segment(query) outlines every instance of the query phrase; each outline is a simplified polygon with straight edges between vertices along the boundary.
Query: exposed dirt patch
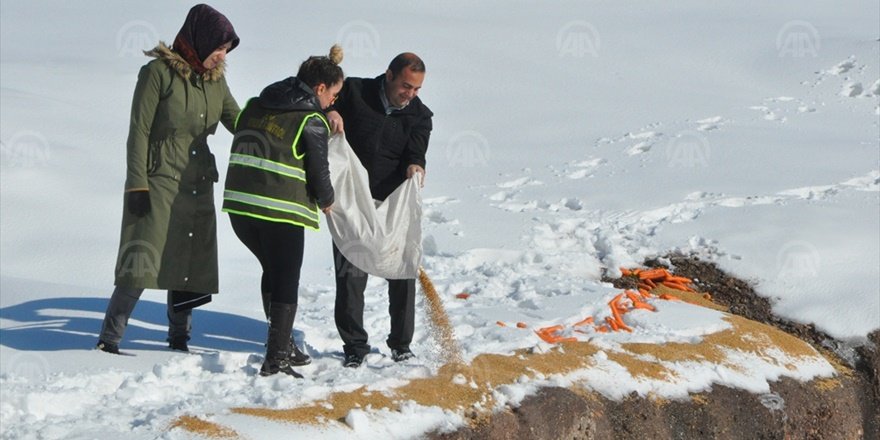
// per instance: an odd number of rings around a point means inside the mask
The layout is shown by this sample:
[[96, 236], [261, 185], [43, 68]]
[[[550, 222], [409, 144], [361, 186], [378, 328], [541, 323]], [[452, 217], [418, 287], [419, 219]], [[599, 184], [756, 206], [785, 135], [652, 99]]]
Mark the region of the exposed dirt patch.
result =
[[[433, 437], [439, 439], [604, 439], [683, 438], [738, 439], [880, 439], [880, 331], [872, 332], [866, 345], [853, 349], [808, 325], [788, 321], [773, 315], [770, 300], [756, 294], [752, 285], [728, 275], [711, 263], [680, 255], [669, 255], [663, 259], [672, 262], [674, 274], [693, 279], [697, 291], [710, 292], [713, 305], [700, 304], [729, 312], [751, 320], [736, 319], [744, 326], [767, 325], [778, 329], [773, 335], [774, 343], [796, 348], [802, 339], [823, 353], [839, 372], [836, 377], [817, 379], [806, 383], [784, 378], [772, 384], [770, 393], [763, 395], [716, 385], [710, 392], [694, 394], [687, 401], [671, 401], [633, 396], [622, 401], [613, 401], [585, 390], [553, 388], [545, 389], [523, 401], [520, 407], [496, 414], [489, 423]], [[662, 347], [649, 344], [624, 344], [627, 351], [652, 357], [658, 361], [674, 361], [695, 356], [688, 344], [666, 344]], [[636, 282], [632, 276], [613, 279], [602, 279], [620, 289], [636, 289]], [[703, 295], [675, 292], [683, 300], [699, 304]], [[634, 375], [647, 370], [658, 375], [658, 369], [649, 370], [646, 365], [631, 364], [627, 367]], [[717, 362], [720, 354], [709, 350], [698, 355]], [[647, 261], [645, 266], [670, 268], [658, 260]], [[710, 335], [717, 339], [731, 338], [730, 335]], [[568, 410], [561, 414], [553, 412], [561, 406]]]
[[[851, 368], [859, 370], [870, 368], [865, 362], [870, 356], [864, 351], [876, 352], [878, 336], [874, 338], [872, 343], [855, 349], [845, 342], [838, 340], [819, 330], [812, 324], [802, 324], [781, 318], [773, 314], [771, 300], [756, 293], [753, 285], [746, 281], [733, 277], [719, 269], [714, 263], [704, 261], [692, 256], [676, 255], [668, 255], [663, 259], [672, 262], [672, 270], [678, 275], [692, 279], [697, 290], [711, 293], [712, 301], [727, 308], [732, 313], [756, 321], [771, 325], [810, 343], [819, 350], [832, 351], [837, 358]], [[656, 259], [645, 261], [646, 266], [671, 269], [667, 265]], [[880, 330], [876, 334], [880, 335]]]
[[[674, 254], [665, 256], [664, 260], [670, 261], [676, 274], [692, 279], [698, 290], [710, 292], [714, 301], [729, 308], [730, 312], [743, 317], [770, 325], [807, 342], [838, 364], [838, 371], [845, 375], [852, 374], [856, 376], [857, 385], [864, 391], [861, 396], [859, 405], [864, 422], [863, 427], [867, 438], [880, 439], [880, 366], [880, 329], [869, 335], [867, 344], [854, 348], [845, 342], [837, 340], [825, 333], [816, 329], [814, 325], [793, 322], [774, 315], [772, 311], [772, 303], [768, 298], [757, 295], [752, 284], [731, 276], [719, 269], [714, 263], [701, 260], [697, 257]], [[670, 268], [658, 260], [647, 260], [645, 266]]]
[[869, 338], [870, 343], [858, 348], [857, 351], [863, 362], [861, 369], [866, 377], [872, 377], [873, 400], [874, 404], [873, 426], [874, 430], [877, 434], [876, 438], [880, 438], [880, 330], [870, 333]]
[[759, 395], [747, 391], [720, 386], [713, 387], [712, 392], [693, 394], [689, 400], [671, 401], [633, 396], [617, 401], [576, 389], [547, 388], [524, 400], [519, 407], [496, 414], [491, 423], [468, 427], [451, 433], [435, 434], [428, 438], [440, 440], [485, 439], [617, 439], [621, 440], [662, 439], [795, 439], [836, 440], [875, 439], [862, 430], [858, 413], [849, 410], [859, 399], [854, 394], [854, 378], [843, 378], [844, 383], [832, 388], [824, 388], [787, 379], [774, 383], [769, 394]]

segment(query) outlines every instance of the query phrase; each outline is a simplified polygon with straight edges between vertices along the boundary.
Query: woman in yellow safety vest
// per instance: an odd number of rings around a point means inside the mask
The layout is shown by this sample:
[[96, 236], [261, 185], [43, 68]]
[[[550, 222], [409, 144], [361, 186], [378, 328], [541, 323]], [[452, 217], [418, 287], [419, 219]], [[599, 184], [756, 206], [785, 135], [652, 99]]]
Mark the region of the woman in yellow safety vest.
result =
[[266, 355], [260, 374], [266, 376], [280, 372], [299, 378], [303, 377], [291, 367], [310, 363], [311, 359], [292, 342], [291, 332], [297, 308], [299, 279], [303, 258], [304, 228], [318, 230], [320, 211], [329, 212], [334, 201], [327, 159], [328, 138], [331, 132], [323, 111], [334, 101], [342, 86], [343, 72], [338, 65], [342, 58], [342, 49], [334, 44], [329, 56], [312, 56], [302, 63], [296, 77], [290, 77], [266, 87], [259, 96], [250, 100], [237, 118], [224, 195], [223, 211], [229, 213], [233, 229], [238, 237], [258, 259], [263, 269], [261, 284], [265, 312], [269, 321]]

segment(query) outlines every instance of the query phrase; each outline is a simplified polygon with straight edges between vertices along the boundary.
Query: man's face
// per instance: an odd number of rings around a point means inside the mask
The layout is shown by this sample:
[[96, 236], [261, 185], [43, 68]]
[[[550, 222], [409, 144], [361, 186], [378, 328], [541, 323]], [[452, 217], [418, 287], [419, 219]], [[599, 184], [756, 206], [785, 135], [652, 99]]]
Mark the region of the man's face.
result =
[[386, 71], [386, 81], [385, 88], [386, 96], [390, 104], [396, 107], [403, 107], [409, 104], [410, 101], [417, 96], [425, 77], [425, 72], [415, 72], [407, 68], [403, 68], [399, 74], [395, 76], [390, 70]]

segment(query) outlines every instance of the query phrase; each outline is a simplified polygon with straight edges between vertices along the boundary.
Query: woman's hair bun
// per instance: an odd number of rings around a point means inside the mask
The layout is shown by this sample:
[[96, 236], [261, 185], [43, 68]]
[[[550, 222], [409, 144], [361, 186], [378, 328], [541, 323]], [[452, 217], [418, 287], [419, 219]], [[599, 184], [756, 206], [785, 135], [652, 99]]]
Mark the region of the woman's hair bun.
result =
[[343, 49], [338, 45], [333, 45], [327, 56], [311, 56], [302, 63], [296, 76], [300, 80], [309, 86], [314, 88], [323, 83], [329, 87], [336, 84], [344, 79], [344, 73], [342, 69], [339, 65], [343, 58]]
[[334, 44], [330, 49], [328, 57], [334, 64], [338, 65], [342, 62], [343, 58], [343, 49], [339, 44]]

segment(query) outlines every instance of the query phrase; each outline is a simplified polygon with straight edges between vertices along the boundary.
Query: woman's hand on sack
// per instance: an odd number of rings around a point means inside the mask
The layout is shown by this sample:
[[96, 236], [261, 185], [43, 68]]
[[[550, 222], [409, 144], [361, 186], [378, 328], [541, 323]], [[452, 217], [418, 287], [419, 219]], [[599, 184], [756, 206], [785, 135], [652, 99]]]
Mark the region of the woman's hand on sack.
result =
[[412, 178], [416, 173], [420, 173], [421, 175], [420, 183], [420, 187], [424, 187], [424, 184], [426, 172], [421, 166], [414, 164], [407, 167], [407, 179]]
[[325, 207], [321, 208], [322, 212], [326, 214], [328, 214], [331, 212], [333, 205], [334, 204], [332, 204]]
[[331, 129], [332, 134], [336, 134], [344, 132], [344, 127], [343, 120], [340, 114], [337, 111], [333, 110], [326, 113], [326, 115]]

